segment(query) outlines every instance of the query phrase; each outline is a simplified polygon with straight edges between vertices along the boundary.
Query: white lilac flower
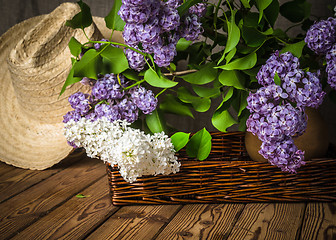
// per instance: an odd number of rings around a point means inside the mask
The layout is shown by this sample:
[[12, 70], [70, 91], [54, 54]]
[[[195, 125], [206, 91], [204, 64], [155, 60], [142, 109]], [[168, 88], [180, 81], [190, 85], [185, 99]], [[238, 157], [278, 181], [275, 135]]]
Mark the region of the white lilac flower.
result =
[[146, 134], [138, 129], [134, 129], [130, 127], [128, 122], [124, 120], [120, 120], [112, 122], [105, 117], [92, 121], [83, 117], [78, 121], [71, 120], [65, 123], [64, 134], [67, 140], [72, 144], [78, 147], [83, 147], [89, 157], [98, 158], [112, 165], [118, 165], [121, 176], [128, 182], [134, 182], [139, 177], [146, 175], [169, 174], [179, 172], [180, 164], [177, 159], [173, 145], [169, 137], [163, 133], [156, 133], [153, 135]]

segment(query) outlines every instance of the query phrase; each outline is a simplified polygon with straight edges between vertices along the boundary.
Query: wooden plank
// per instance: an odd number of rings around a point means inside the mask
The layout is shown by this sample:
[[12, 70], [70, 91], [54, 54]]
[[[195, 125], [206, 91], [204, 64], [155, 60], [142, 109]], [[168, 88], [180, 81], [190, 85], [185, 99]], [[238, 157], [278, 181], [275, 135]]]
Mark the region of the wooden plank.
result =
[[169, 222], [171, 217], [181, 208], [179, 205], [147, 205], [143, 206], [127, 206], [122, 208], [111, 217], [101, 226], [87, 238], [88, 240], [107, 239], [116, 239], [120, 240], [123, 239], [127, 240], [132, 239], [152, 239], [157, 233], [161, 228]]
[[0, 162], [0, 176], [1, 176], [6, 173], [14, 169], [15, 169], [15, 167], [7, 164], [3, 162]]
[[332, 240], [336, 239], [336, 202], [332, 202], [328, 203], [308, 203], [306, 209], [300, 239], [304, 240], [307, 239], [328, 240]]
[[75, 196], [65, 203], [37, 221], [11, 239], [72, 239], [70, 240], [78, 239], [82, 239], [103, 222], [119, 208], [112, 205], [110, 197], [107, 177], [104, 177], [80, 193], [87, 197], [83, 198], [79, 198]]
[[[0, 203], [13, 196], [36, 184], [60, 171], [77, 161], [85, 157], [83, 153], [76, 153], [72, 154], [60, 163], [48, 169], [40, 171], [36, 170], [30, 170], [13, 167], [12, 166], [12, 170], [0, 176]], [[0, 164], [0, 169], [2, 166]]]
[[81, 161], [79, 161], [62, 171], [35, 185], [23, 192], [4, 202], [0, 206], [0, 235], [4, 240], [31, 224], [39, 218], [71, 197], [80, 191], [93, 183], [106, 174], [106, 170], [105, 166], [100, 160], [85, 158]]
[[244, 204], [194, 204], [192, 205], [185, 205], [157, 237], [156, 239], [205, 239], [225, 239], [233, 227], [244, 207]]
[[305, 204], [303, 203], [294, 203], [290, 204], [286, 203], [280, 203], [276, 204], [272, 203], [266, 204], [247, 204], [239, 219], [235, 225], [231, 233], [228, 238], [228, 240], [245, 239], [275, 239], [280, 240], [285, 239], [292, 240], [299, 234], [304, 212]]

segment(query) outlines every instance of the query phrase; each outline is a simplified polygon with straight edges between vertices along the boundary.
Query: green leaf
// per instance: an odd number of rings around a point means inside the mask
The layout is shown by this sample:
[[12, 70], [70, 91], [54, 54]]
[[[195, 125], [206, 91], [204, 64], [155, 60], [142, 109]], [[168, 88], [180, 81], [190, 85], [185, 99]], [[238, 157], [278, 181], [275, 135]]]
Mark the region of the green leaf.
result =
[[249, 0], [241, 0], [241, 2], [245, 8], [251, 8], [250, 3], [249, 5]]
[[230, 87], [226, 93], [224, 98], [223, 99], [222, 104], [221, 102], [220, 108], [222, 106], [224, 102], [228, 101], [233, 95], [234, 93], [234, 88]]
[[298, 23], [302, 21], [310, 16], [311, 6], [311, 4], [304, 0], [295, 0], [293, 1], [287, 2], [280, 6], [280, 14], [289, 20], [294, 23]]
[[166, 94], [164, 99], [162, 103], [160, 105], [160, 109], [164, 111], [164, 112], [171, 113], [184, 116], [188, 116], [194, 118], [194, 117], [189, 107], [181, 103], [177, 98], [170, 94]]
[[76, 62], [73, 67], [74, 69], [74, 74], [72, 74], [76, 77], [86, 77], [94, 79], [97, 79], [97, 75], [101, 66], [101, 58], [100, 53], [93, 49], [89, 49], [82, 57], [81, 60]]
[[114, 47], [110, 46], [112, 45], [107, 45], [101, 52], [101, 56], [106, 59], [111, 63], [110, 69], [111, 73], [115, 73], [116, 74], [120, 73], [129, 68], [128, 63], [128, 61], [125, 55], [124, 54], [123, 49]]
[[255, 52], [252, 53], [242, 58], [236, 59], [233, 61], [225, 65], [219, 66], [216, 68], [220, 68], [224, 70], [244, 70], [252, 68], [256, 63], [257, 61], [257, 56]]
[[92, 17], [89, 6], [80, 0], [81, 1], [77, 2], [81, 9], [81, 11], [77, 14], [70, 20], [67, 20], [65, 25], [75, 29], [78, 28], [85, 29], [83, 28], [89, 27], [92, 23]]
[[240, 31], [238, 27], [235, 22], [235, 15], [237, 11], [231, 11], [231, 17], [230, 21], [227, 21], [228, 33], [228, 37], [224, 53], [225, 54], [229, 52], [234, 48], [235, 48], [238, 43], [240, 39]]
[[177, 152], [184, 147], [185, 147], [189, 140], [190, 133], [178, 132], [175, 133], [175, 134], [170, 137], [173, 144], [176, 152]]
[[72, 37], [69, 42], [68, 46], [72, 55], [76, 57], [78, 57], [81, 52], [82, 48], [82, 44], [77, 40], [73, 37]]
[[176, 50], [179, 51], [183, 51], [187, 50], [187, 49], [192, 43], [192, 41], [187, 41], [186, 39], [182, 38], [180, 38], [176, 46]]
[[257, 7], [259, 11], [259, 21], [257, 22], [260, 22], [262, 18], [263, 14], [263, 11], [271, 4], [272, 0], [255, 0], [256, 2]]
[[280, 52], [281, 54], [287, 52], [291, 52], [295, 57], [300, 58], [302, 54], [303, 49], [306, 44], [304, 40], [301, 41], [293, 44], [287, 44]]
[[76, 197], [79, 198], [84, 198], [91, 197], [91, 195], [89, 195], [77, 194]]
[[234, 87], [238, 89], [245, 89], [243, 82], [243, 79], [241, 75], [238, 71], [232, 70], [223, 70], [219, 76], [219, 82], [225, 86], [230, 86]]
[[175, 72], [176, 70], [176, 66], [172, 61], [169, 65], [169, 70]]
[[195, 84], [201, 85], [209, 83], [215, 80], [216, 79], [218, 70], [214, 68], [215, 64], [212, 62], [204, 65], [196, 72], [192, 73], [182, 76], [182, 78], [186, 81], [190, 83]]
[[120, 8], [122, 3], [121, 0], [114, 0], [114, 3], [111, 10], [107, 16], [105, 18], [106, 27], [110, 29], [119, 31], [123, 31], [125, 23], [120, 17], [118, 14], [118, 12]]
[[258, 26], [260, 27], [258, 23], [259, 15], [259, 13], [255, 12], [246, 12], [248, 13], [244, 14], [243, 21], [244, 22], [242, 22], [244, 26], [253, 27], [257, 28]]
[[192, 103], [192, 102], [200, 99], [200, 97], [192, 95], [192, 93], [185, 87], [180, 87], [177, 91], [177, 95], [180, 100], [185, 103]]
[[244, 26], [242, 28], [242, 36], [248, 46], [253, 47], [257, 47], [261, 45], [266, 39], [268, 37], [254, 27], [250, 27]]
[[184, 15], [189, 9], [192, 6], [198, 3], [202, 2], [202, 0], [186, 0], [188, 1], [184, 1], [184, 3], [177, 8], [178, 12], [180, 16]]
[[266, 18], [266, 19], [273, 28], [278, 17], [279, 13], [279, 9], [280, 9], [278, 0], [273, 0], [271, 4], [264, 10], [264, 14]]
[[208, 98], [202, 98], [194, 95], [185, 87], [180, 87], [177, 92], [178, 96], [178, 97], [182, 102], [186, 103], [190, 103], [196, 111], [201, 112], [205, 112], [210, 109], [211, 104], [211, 100]]
[[240, 117], [240, 116], [245, 109], [246, 109], [247, 103], [247, 98], [249, 95], [250, 94], [246, 91], [241, 91], [240, 94], [240, 103], [238, 113], [238, 117]]
[[229, 127], [237, 123], [237, 122], [231, 115], [227, 109], [223, 110], [221, 108], [217, 110], [216, 110], [212, 118], [212, 123], [215, 128], [222, 132], [226, 132]]
[[275, 72], [274, 79], [274, 83], [279, 86], [281, 86], [281, 80], [277, 72]]
[[75, 77], [73, 76], [74, 72], [74, 70], [72, 67], [63, 86], [59, 95], [60, 97], [65, 91], [67, 86], [69, 86], [80, 81], [81, 81], [82, 78], [80, 77]]
[[211, 140], [212, 138], [209, 132], [204, 128], [195, 134], [194, 134], [189, 141], [189, 142], [186, 147], [187, 154], [191, 157], [195, 157], [199, 160], [205, 160], [209, 155], [210, 154], [212, 145]]
[[219, 131], [226, 132], [228, 127], [232, 126], [232, 125], [237, 123], [237, 122], [231, 115], [228, 110], [232, 105], [232, 103], [236, 100], [237, 96], [238, 95], [234, 93], [236, 92], [231, 86], [223, 99], [223, 100], [219, 106], [216, 110], [212, 117], [212, 124], [215, 128], [219, 130]]
[[225, 60], [226, 60], [226, 64], [229, 63], [236, 53], [237, 49], [235, 48], [234, 48], [226, 55]]
[[149, 84], [152, 86], [162, 88], [170, 88], [175, 86], [179, 83], [170, 80], [162, 76], [161, 77], [151, 68], [150, 68], [145, 72], [144, 76], [144, 80]]
[[215, 98], [215, 97], [219, 96], [220, 92], [220, 88], [218, 87], [209, 88], [205, 87], [202, 87], [198, 85], [192, 85], [193, 90], [198, 96], [203, 97]]
[[147, 114], [145, 120], [147, 125], [149, 129], [152, 133], [165, 132], [167, 128], [164, 120], [163, 115], [160, 111], [156, 109], [151, 114]]
[[241, 113], [239, 117], [239, 122], [238, 131], [246, 131], [246, 122], [250, 114], [249, 110], [245, 108]]
[[197, 100], [196, 100], [191, 103], [194, 109], [198, 112], [204, 112], [208, 111], [211, 105], [211, 100], [208, 98], [201, 98]]
[[126, 69], [123, 73], [122, 71], [122, 75], [123, 75], [128, 79], [138, 82], [139, 80], [138, 74], [133, 70], [131, 69]]

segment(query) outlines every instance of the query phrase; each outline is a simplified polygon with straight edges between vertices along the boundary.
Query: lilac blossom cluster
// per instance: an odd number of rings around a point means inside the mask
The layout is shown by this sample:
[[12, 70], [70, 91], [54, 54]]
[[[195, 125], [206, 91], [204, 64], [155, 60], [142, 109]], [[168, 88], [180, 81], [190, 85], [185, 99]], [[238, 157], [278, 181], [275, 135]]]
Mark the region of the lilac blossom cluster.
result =
[[332, 47], [335, 44], [336, 40], [336, 18], [331, 17], [326, 20], [322, 20], [318, 22], [316, 22], [311, 26], [307, 32], [305, 39], [305, 41], [310, 49], [316, 53], [317, 54], [326, 54]]
[[331, 88], [336, 89], [336, 18], [331, 17], [326, 20], [322, 20], [313, 24], [307, 32], [305, 40], [309, 48], [317, 54], [326, 56], [326, 60], [327, 64], [326, 70], [328, 77], [327, 81]]
[[[272, 164], [278, 166], [283, 171], [294, 173], [303, 164], [304, 152], [300, 150], [295, 146], [293, 138], [297, 137], [303, 134], [307, 125], [307, 117], [304, 111], [305, 107], [310, 107], [317, 108], [322, 102], [325, 94], [322, 90], [322, 86], [320, 82], [318, 73], [305, 72], [299, 68], [299, 61], [289, 51], [281, 55], [277, 50], [266, 62], [260, 69], [257, 75], [258, 82], [263, 86], [254, 93], [251, 93], [247, 99], [247, 107], [251, 113], [246, 123], [248, 131], [257, 136], [262, 142], [261, 148], [258, 152]], [[275, 84], [274, 78], [277, 74], [280, 79], [280, 85]]]
[[[170, 0], [166, 1], [154, 0], [145, 0], [141, 1], [135, 0], [123, 0], [122, 5], [118, 13], [122, 19], [126, 23], [124, 28], [123, 35], [126, 44], [131, 47], [149, 54], [153, 54], [155, 63], [160, 67], [167, 67], [176, 55], [176, 44], [180, 38], [185, 38], [192, 41], [196, 40], [202, 32], [202, 27], [199, 19], [205, 14], [206, 6], [204, 3], [200, 3], [190, 8], [189, 12], [181, 17], [178, 12], [177, 7], [181, 5], [182, 0]], [[144, 56], [138, 52], [128, 48], [124, 51], [129, 62], [130, 67], [135, 70], [140, 71], [144, 68], [145, 64]]]
[[64, 117], [63, 123], [67, 123], [71, 120], [78, 121], [83, 117], [95, 121], [103, 117], [107, 118], [111, 122], [118, 120], [125, 120], [131, 123], [138, 119], [140, 111], [145, 114], [149, 114], [155, 110], [158, 101], [151, 90], [148, 90], [141, 86], [136, 86], [126, 90], [125, 89], [129, 84], [123, 75], [106, 74], [98, 79], [93, 86], [90, 95], [78, 92], [70, 96], [68, 100], [73, 110], [67, 113]]
[[326, 70], [328, 77], [327, 81], [331, 88], [335, 89], [336, 91], [336, 44], [334, 44], [330, 51], [326, 54], [326, 58], [327, 64]]

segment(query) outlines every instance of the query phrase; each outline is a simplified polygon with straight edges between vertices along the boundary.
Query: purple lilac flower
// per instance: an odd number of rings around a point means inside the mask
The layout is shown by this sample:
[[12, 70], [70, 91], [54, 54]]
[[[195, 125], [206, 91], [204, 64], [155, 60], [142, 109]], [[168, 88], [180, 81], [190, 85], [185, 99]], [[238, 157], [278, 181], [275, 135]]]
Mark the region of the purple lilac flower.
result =
[[138, 110], [136, 105], [132, 100], [132, 99], [128, 97], [124, 97], [118, 104], [117, 103], [119, 111], [121, 114], [121, 119], [132, 123], [138, 119]]
[[[104, 44], [102, 43], [95, 43], [94, 46], [95, 49], [97, 50], [101, 49], [99, 48]], [[108, 40], [106, 39], [102, 39], [99, 41], [108, 42]]]
[[122, 86], [120, 86], [116, 77], [114, 74], [108, 74], [103, 77], [99, 79], [93, 87], [92, 90], [92, 94], [94, 98], [99, 100], [110, 99], [119, 99], [123, 97], [125, 93], [122, 89]]
[[95, 79], [87, 78], [88, 77], [83, 77], [81, 81], [79, 82], [82, 84], [87, 86], [91, 86], [91, 87], [95, 85], [96, 81]]
[[183, 0], [168, 0], [164, 3], [169, 7], [172, 8], [176, 8], [180, 6], [182, 4]]
[[275, 105], [279, 104], [281, 100], [285, 99], [288, 97], [287, 93], [283, 92], [283, 89], [279, 86], [274, 84], [259, 88], [256, 93], [250, 93], [247, 99], [247, 104], [248, 102], [247, 109], [249, 109], [251, 113], [252, 112], [257, 112], [263, 114], [265, 114], [271, 111]]
[[180, 38], [180, 36], [178, 32], [174, 32], [174, 33], [168, 35], [167, 40], [168, 44], [172, 44], [176, 45], [178, 42]]
[[112, 122], [116, 120], [120, 120], [121, 118], [121, 114], [120, 114], [118, 106], [114, 105], [102, 104], [97, 104], [94, 109], [95, 119], [99, 119], [100, 118], [105, 117], [111, 121]]
[[[94, 121], [103, 117], [105, 117], [112, 122], [116, 120], [125, 120], [132, 123], [139, 118], [139, 109], [145, 114], [149, 114], [156, 108], [158, 100], [155, 98], [154, 94], [151, 90], [147, 90], [143, 87], [139, 86], [128, 89], [123, 89], [130, 85], [130, 84], [123, 75], [107, 74], [106, 75], [99, 77], [95, 84], [92, 88], [91, 95], [80, 93], [76, 93], [69, 97], [69, 103], [74, 110], [65, 114], [63, 122], [66, 123], [71, 120], [78, 121], [83, 117]], [[89, 109], [83, 110], [87, 105]]]
[[125, 49], [125, 54], [128, 61], [130, 67], [135, 70], [137, 71], [141, 71], [144, 67], [146, 63], [143, 55], [128, 48]]
[[148, 6], [150, 4], [151, 0], [122, 0], [122, 4], [128, 5], [139, 6], [139, 5]]
[[206, 3], [200, 3], [196, 4], [189, 8], [189, 12], [190, 14], [194, 14], [198, 16], [200, 18], [205, 16], [207, 10], [206, 5]]
[[326, 70], [328, 77], [327, 81], [331, 88], [335, 89], [336, 91], [336, 44], [334, 44], [330, 51], [326, 54], [327, 65]]
[[291, 104], [288, 103], [283, 105], [278, 105], [273, 108], [271, 114], [267, 115], [266, 119], [268, 123], [277, 123], [282, 135], [287, 136], [295, 136], [297, 133], [300, 125], [302, 125], [301, 111], [298, 109], [293, 107]]
[[317, 73], [306, 72], [306, 74], [303, 70], [297, 69], [289, 72], [285, 75], [284, 80], [282, 86], [286, 91], [289, 95], [289, 100], [296, 102], [298, 107], [311, 107], [316, 108], [322, 104], [325, 94], [325, 93], [322, 89], [322, 84], [321, 84]]
[[289, 52], [284, 53], [280, 55], [279, 56], [279, 51], [275, 51], [271, 56], [266, 62], [260, 69], [256, 77], [258, 81], [258, 83], [264, 86], [271, 85], [269, 84], [274, 84], [274, 77], [276, 72], [280, 78], [281, 79], [283, 79], [285, 75], [289, 72], [298, 68], [299, 66], [299, 59], [295, 57]]
[[68, 141], [67, 140], [67, 144], [72, 147], [74, 148], [78, 148], [78, 147], [75, 143]]
[[258, 136], [259, 130], [260, 130], [260, 126], [265, 122], [265, 117], [259, 113], [251, 112], [250, 116], [249, 117], [246, 122], [247, 130], [248, 131], [252, 133], [254, 135]]
[[331, 49], [333, 45], [336, 41], [336, 18], [329, 18], [326, 20], [324, 20], [314, 23], [307, 32], [305, 39], [305, 41], [310, 49], [316, 53], [317, 54], [325, 54]]
[[165, 67], [169, 66], [173, 59], [176, 54], [176, 45], [172, 44], [171, 44], [157, 48], [154, 49], [154, 60], [156, 64], [160, 67]]
[[70, 96], [69, 96], [68, 100], [70, 104], [70, 106], [81, 114], [86, 114], [90, 109], [90, 104], [88, 99], [89, 95], [81, 92], [76, 92], [78, 93], [75, 93]]
[[201, 24], [197, 15], [193, 14], [194, 15], [190, 15], [184, 16], [184, 17], [181, 21], [181, 25], [179, 29], [180, 35], [182, 37], [189, 41], [192, 41], [197, 40], [203, 31], [202, 25]]
[[118, 13], [122, 20], [124, 21], [128, 24], [132, 24], [132, 23], [136, 24], [140, 24], [146, 22], [149, 18], [151, 15], [151, 8], [150, 8], [146, 5], [134, 5], [122, 4]]
[[151, 19], [147, 22], [146, 23], [137, 25], [136, 29], [137, 33], [137, 37], [142, 43], [153, 44], [157, 43], [159, 41], [160, 37], [161, 29], [159, 25], [159, 21], [158, 18], [154, 18], [152, 19]]
[[176, 8], [173, 8], [165, 7], [160, 11], [159, 18], [159, 22], [161, 29], [162, 32], [168, 32], [172, 30], [176, 30], [179, 27], [180, 23], [180, 17]]
[[70, 120], [74, 120], [76, 122], [80, 120], [82, 116], [81, 116], [80, 112], [79, 112], [75, 110], [71, 111], [70, 111], [66, 113], [63, 117], [63, 123], [66, 123], [70, 121]]
[[133, 89], [131, 93], [131, 96], [132, 100], [139, 109], [145, 114], [149, 114], [155, 110], [157, 106], [158, 101], [151, 90], [148, 90], [143, 87], [139, 86], [139, 87]]
[[264, 158], [268, 159], [271, 164], [280, 167], [282, 171], [286, 172], [295, 173], [298, 168], [299, 168], [306, 163], [303, 161], [304, 155], [304, 151], [299, 150], [294, 143], [293, 138], [288, 138], [280, 142], [268, 143], [270, 142], [263, 142], [259, 151], [259, 152]]
[[135, 46], [139, 43], [139, 39], [137, 37], [137, 24], [125, 24], [124, 29], [122, 34], [123, 36], [123, 38], [126, 44], [130, 46]]

